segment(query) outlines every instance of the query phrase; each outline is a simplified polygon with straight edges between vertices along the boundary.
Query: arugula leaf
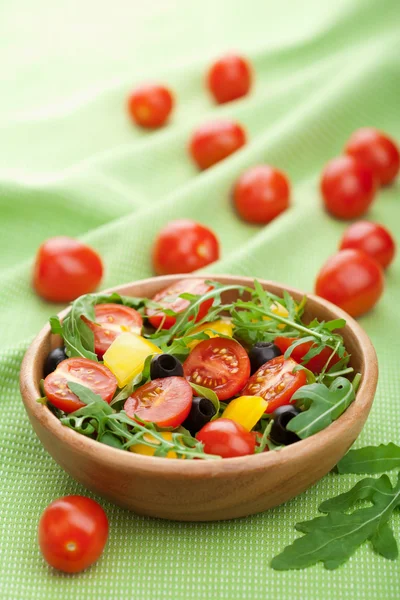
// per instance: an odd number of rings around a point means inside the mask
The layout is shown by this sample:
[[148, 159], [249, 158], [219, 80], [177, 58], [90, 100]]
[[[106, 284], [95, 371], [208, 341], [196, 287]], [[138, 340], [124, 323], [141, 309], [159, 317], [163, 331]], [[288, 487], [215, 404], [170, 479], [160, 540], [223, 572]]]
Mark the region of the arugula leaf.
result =
[[66, 383], [70, 390], [78, 397], [80, 401], [87, 405], [92, 403], [96, 403], [100, 402], [103, 404], [107, 404], [102, 397], [94, 393], [91, 389], [87, 387], [72, 381]]
[[[346, 562], [349, 558], [362, 543], [370, 539], [375, 550], [387, 558], [393, 559], [397, 557], [397, 546], [390, 527], [387, 523], [394, 509], [400, 505], [400, 472], [396, 485], [392, 486], [389, 478], [385, 474], [378, 479], [369, 478], [358, 483], [353, 489], [322, 504], [319, 509], [324, 512], [329, 512], [327, 516], [316, 518], [296, 525], [297, 529], [305, 534], [284, 549], [282, 553], [272, 559], [271, 567], [277, 570], [284, 570], [304, 568], [322, 561], [326, 569], [334, 569]], [[356, 510], [349, 515], [341, 511], [352, 507], [360, 500], [369, 500], [373, 506]]]
[[355, 398], [355, 394], [350, 381], [342, 377], [338, 377], [329, 388], [325, 385], [321, 383], [315, 383], [301, 387], [292, 397], [292, 400], [301, 401], [307, 410], [294, 417], [287, 425], [287, 429], [295, 433], [302, 439], [314, 434], [325, 428], [341, 415]]
[[189, 382], [192, 388], [195, 392], [197, 396], [206, 398], [210, 400], [213, 404], [216, 411], [214, 417], [211, 418], [211, 421], [217, 419], [219, 414], [220, 408], [220, 402], [216, 393], [212, 390], [208, 388]]
[[368, 446], [358, 449], [350, 450], [337, 465], [338, 473], [356, 473], [358, 474], [367, 473], [371, 474], [382, 473], [400, 467], [400, 446], [390, 443], [386, 445], [382, 444], [378, 446]]

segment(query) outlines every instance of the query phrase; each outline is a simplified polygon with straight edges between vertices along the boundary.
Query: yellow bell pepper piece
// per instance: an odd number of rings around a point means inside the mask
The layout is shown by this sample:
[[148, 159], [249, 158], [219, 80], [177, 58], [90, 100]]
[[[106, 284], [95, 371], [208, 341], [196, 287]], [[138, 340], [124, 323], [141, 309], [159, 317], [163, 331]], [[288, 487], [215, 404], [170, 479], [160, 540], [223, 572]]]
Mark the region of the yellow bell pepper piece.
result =
[[[150, 456], [154, 456], [156, 448], [147, 445], [143, 443], [139, 443], [130, 447], [130, 451], [136, 453], [143, 455]], [[153, 435], [149, 433], [143, 436], [147, 441], [152, 442], [156, 442], [159, 446], [159, 443]], [[172, 441], [172, 432], [163, 432], [160, 434], [166, 441]], [[166, 458], [178, 458], [176, 452], [171, 450], [167, 453]]]
[[[207, 334], [211, 338], [219, 337], [218, 333], [227, 336], [232, 337], [233, 333], [233, 326], [230, 320], [226, 319], [222, 319], [202, 324], [190, 329], [187, 335], [190, 335], [203, 332]], [[189, 348], [192, 349], [198, 345], [202, 340], [192, 340], [188, 345]]]
[[155, 345], [141, 336], [133, 333], [121, 333], [113, 342], [107, 350], [103, 358], [105, 366], [113, 373], [117, 380], [119, 388], [122, 388], [141, 372], [143, 369], [146, 358], [151, 355], [157, 354], [161, 354], [161, 350]]
[[226, 408], [222, 415], [222, 418], [228, 418], [242, 425], [247, 431], [251, 431], [264, 413], [269, 403], [260, 396], [242, 396], [231, 401]]

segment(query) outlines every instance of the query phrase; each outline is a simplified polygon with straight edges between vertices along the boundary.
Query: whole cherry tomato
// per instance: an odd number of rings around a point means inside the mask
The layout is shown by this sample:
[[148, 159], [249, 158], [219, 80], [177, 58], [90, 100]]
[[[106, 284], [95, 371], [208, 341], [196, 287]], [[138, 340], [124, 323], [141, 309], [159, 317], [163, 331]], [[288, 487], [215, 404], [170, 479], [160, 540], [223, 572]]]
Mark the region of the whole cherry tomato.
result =
[[359, 221], [350, 225], [346, 230], [342, 238], [339, 248], [340, 250], [351, 248], [360, 250], [376, 260], [383, 268], [387, 268], [394, 258], [396, 250], [395, 240], [388, 230], [381, 224], [365, 221]]
[[100, 256], [93, 249], [79, 241], [72, 238], [62, 236], [48, 239], [38, 249], [33, 275], [33, 286], [38, 295], [51, 302], [69, 302], [84, 294], [93, 292], [100, 283], [103, 273], [103, 265]]
[[189, 150], [194, 161], [200, 169], [204, 169], [208, 168], [227, 157], [240, 148], [246, 143], [246, 135], [245, 131], [241, 125], [233, 121], [227, 120], [217, 120], [202, 125], [195, 131], [190, 141]]
[[289, 182], [285, 174], [271, 166], [267, 165], [259, 165], [251, 168], [247, 170], [240, 176], [235, 185], [234, 190], [234, 201], [236, 209], [243, 220], [253, 223], [258, 223], [267, 224], [288, 208], [289, 204], [290, 190]]
[[396, 177], [400, 169], [400, 151], [394, 140], [382, 132], [374, 128], [361, 128], [352, 134], [345, 148], [346, 153], [359, 160], [372, 169], [381, 185], [386, 185], [391, 183]]
[[229, 419], [224, 418], [220, 418], [206, 424], [196, 435], [197, 439], [204, 444], [204, 453], [218, 455], [224, 458], [228, 458], [254, 454], [256, 445], [256, 440], [252, 433], [247, 431], [243, 426]]
[[108, 537], [108, 522], [106, 514], [100, 505], [92, 499], [81, 496], [67, 496], [58, 499], [51, 503], [44, 511], [39, 522], [38, 531], [39, 546], [46, 561], [53, 567], [64, 572], [73, 573], [82, 571], [98, 560], [102, 553]]
[[244, 96], [249, 92], [251, 85], [251, 69], [247, 60], [240, 56], [233, 54], [229, 54], [222, 57], [213, 64], [210, 69], [207, 76], [207, 83], [210, 90], [216, 101], [221, 104], [237, 99]]
[[146, 128], [156, 128], [162, 126], [167, 120], [173, 108], [174, 100], [171, 92], [166, 87], [155, 84], [147, 84], [139, 87], [133, 91], [128, 100], [128, 109], [131, 116], [137, 125]]
[[377, 187], [377, 180], [370, 168], [351, 156], [340, 156], [330, 161], [326, 166], [323, 171], [321, 179], [321, 190], [326, 209], [330, 213], [334, 216], [341, 219], [352, 219], [362, 216], [368, 209], [374, 199]]
[[379, 299], [384, 289], [384, 279], [382, 267], [376, 261], [360, 250], [348, 249], [341, 251], [329, 258], [320, 271], [317, 278], [315, 288], [316, 294], [330, 301], [349, 313], [352, 317], [357, 317], [367, 312], [373, 308]]
[[154, 244], [152, 256], [154, 269], [157, 275], [161, 275], [183, 273], [189, 273], [206, 266], [219, 259], [219, 243], [217, 237], [209, 228], [189, 219], [180, 219], [168, 223], [159, 233]]

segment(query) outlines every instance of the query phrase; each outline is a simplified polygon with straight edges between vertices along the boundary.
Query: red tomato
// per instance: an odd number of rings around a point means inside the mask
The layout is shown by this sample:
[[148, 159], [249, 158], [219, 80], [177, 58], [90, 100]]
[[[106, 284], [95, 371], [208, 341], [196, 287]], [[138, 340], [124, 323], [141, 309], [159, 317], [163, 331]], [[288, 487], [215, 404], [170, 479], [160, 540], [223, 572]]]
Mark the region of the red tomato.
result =
[[218, 455], [224, 458], [229, 458], [254, 454], [256, 445], [255, 437], [241, 425], [229, 419], [224, 418], [220, 418], [206, 424], [196, 435], [197, 439], [204, 444], [204, 453]]
[[363, 128], [354, 132], [351, 136], [345, 148], [346, 153], [361, 161], [373, 170], [381, 185], [386, 185], [392, 182], [396, 177], [400, 169], [400, 151], [394, 140], [389, 137], [379, 130], [372, 128]]
[[37, 253], [33, 276], [33, 286], [38, 295], [51, 302], [70, 302], [80, 296], [94, 291], [100, 282], [103, 274], [103, 266], [100, 256], [90, 247], [72, 238], [60, 236], [49, 239], [41, 245]]
[[[213, 289], [210, 285], [206, 284], [204, 280], [200, 279], [188, 279], [179, 281], [159, 292], [153, 297], [153, 301], [159, 303], [160, 305], [177, 313], [184, 312], [190, 304], [190, 301], [179, 297], [182, 293], [189, 293], [195, 295], [201, 296]], [[166, 316], [163, 312], [156, 309], [149, 308], [146, 312], [149, 318], [149, 322], [157, 330], [161, 325], [163, 329], [169, 329], [176, 323], [176, 317], [172, 316]], [[200, 305], [196, 321], [201, 320], [207, 313], [213, 303], [213, 299], [211, 298]]]
[[388, 267], [395, 255], [396, 249], [395, 240], [387, 229], [383, 226], [379, 224], [366, 221], [359, 221], [349, 226], [346, 230], [342, 238], [339, 250], [351, 248], [360, 250], [364, 252], [369, 256], [374, 259], [384, 268]]
[[234, 201], [236, 209], [243, 220], [253, 223], [267, 224], [289, 207], [290, 188], [288, 179], [282, 172], [268, 165], [260, 165], [246, 170], [240, 177], [236, 183], [234, 189]]
[[136, 390], [127, 400], [124, 405], [124, 409], [129, 417], [134, 419], [135, 415], [141, 419], [155, 424], [160, 427], [177, 427], [185, 420], [189, 413], [192, 403], [193, 392], [189, 383], [182, 377], [176, 377], [171, 377], [155, 379]]
[[[330, 357], [333, 350], [326, 346], [318, 355], [312, 358], [306, 363], [304, 365], [310, 370], [315, 373], [320, 373]], [[295, 348], [291, 354], [291, 358], [299, 364], [303, 364], [303, 357], [305, 356], [314, 344], [311, 342], [305, 342]], [[274, 343], [281, 351], [283, 355], [286, 351], [298, 338], [278, 337], [274, 339]], [[340, 360], [340, 358], [336, 353], [331, 359], [328, 366], [328, 370]]]
[[315, 288], [316, 294], [334, 303], [354, 317], [358, 317], [372, 309], [379, 299], [383, 291], [384, 285], [383, 270], [378, 263], [363, 252], [351, 249], [346, 249], [329, 258], [320, 271], [317, 278]]
[[282, 356], [278, 356], [259, 368], [250, 378], [241, 393], [243, 395], [255, 395], [263, 397], [268, 403], [265, 413], [272, 413], [277, 408], [283, 405], [289, 404], [294, 393], [301, 387], [306, 384], [306, 374], [302, 369], [293, 373], [293, 369], [298, 365], [292, 358], [286, 359]]
[[159, 233], [153, 247], [152, 257], [154, 269], [157, 275], [185, 273], [189, 273], [206, 266], [219, 259], [219, 243], [217, 238], [211, 230], [204, 226], [194, 221], [187, 219], [179, 219], [168, 223]]
[[132, 308], [119, 304], [99, 304], [95, 306], [95, 322], [90, 321], [84, 317], [81, 317], [88, 325], [94, 334], [95, 352], [100, 359], [104, 354], [115, 339], [123, 332], [131, 332], [140, 334], [142, 329], [143, 321], [139, 312]]
[[103, 365], [94, 361], [84, 358], [70, 358], [61, 362], [54, 371], [47, 376], [44, 381], [44, 389], [46, 397], [54, 406], [67, 413], [70, 413], [85, 406], [73, 392], [67, 386], [67, 382], [75, 382], [81, 384], [100, 396], [109, 404], [117, 388], [117, 383], [116, 379], [109, 369]]
[[235, 340], [223, 338], [214, 338], [205, 340], [197, 344], [183, 364], [185, 376], [194, 383], [213, 390], [221, 401], [231, 398], [243, 388], [250, 374], [250, 362], [247, 354], [243, 347]]
[[330, 161], [324, 169], [321, 179], [321, 190], [327, 212], [340, 219], [351, 219], [359, 217], [366, 212], [374, 199], [377, 187], [377, 180], [371, 169], [351, 156], [340, 156]]
[[192, 157], [194, 161], [200, 169], [204, 169], [208, 168], [227, 157], [240, 148], [246, 143], [246, 133], [242, 126], [233, 121], [225, 120], [219, 120], [206, 123], [199, 127], [194, 133], [191, 139], [189, 149]]
[[173, 108], [174, 101], [171, 92], [164, 86], [153, 84], [140, 86], [133, 91], [128, 100], [128, 109], [131, 116], [137, 125], [146, 128], [156, 128], [162, 126], [167, 120]]
[[82, 571], [98, 560], [102, 553], [108, 537], [108, 522], [106, 514], [100, 505], [92, 499], [81, 496], [66, 496], [53, 501], [44, 511], [38, 524], [38, 536], [40, 549], [46, 561], [53, 567], [64, 572], [73, 573]]
[[207, 83], [210, 90], [215, 99], [219, 103], [226, 103], [244, 96], [249, 92], [251, 85], [251, 69], [249, 63], [242, 57], [232, 54], [228, 54], [215, 62], [211, 67], [207, 76]]

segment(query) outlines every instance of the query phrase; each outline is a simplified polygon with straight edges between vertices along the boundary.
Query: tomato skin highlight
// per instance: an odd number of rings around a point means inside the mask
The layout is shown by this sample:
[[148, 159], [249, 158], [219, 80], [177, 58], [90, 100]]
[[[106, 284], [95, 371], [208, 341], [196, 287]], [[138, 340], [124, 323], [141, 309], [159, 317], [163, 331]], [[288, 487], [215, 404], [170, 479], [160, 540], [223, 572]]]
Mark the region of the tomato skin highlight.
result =
[[224, 120], [216, 120], [204, 124], [197, 128], [193, 134], [189, 146], [189, 151], [194, 161], [200, 169], [204, 170], [210, 167], [224, 159], [242, 147], [246, 142], [246, 133], [242, 126], [234, 121]]
[[294, 393], [301, 387], [306, 384], [306, 375], [303, 369], [293, 373], [293, 369], [299, 364], [290, 358], [286, 359], [282, 356], [278, 356], [259, 368], [254, 375], [251, 376], [246, 385], [241, 392], [243, 396], [249, 396], [253, 395], [263, 397], [268, 403], [265, 412], [269, 414], [282, 405], [289, 404]]
[[394, 238], [384, 226], [377, 223], [373, 223], [368, 221], [359, 221], [350, 225], [346, 230], [342, 238], [339, 249], [357, 249], [362, 251], [372, 258], [376, 260], [384, 269], [388, 267], [393, 260], [396, 252], [396, 244]]
[[374, 128], [361, 128], [352, 134], [345, 148], [346, 153], [360, 161], [373, 170], [381, 185], [387, 185], [393, 182], [400, 170], [400, 151], [394, 140], [382, 132]]
[[[189, 301], [179, 297], [180, 294], [187, 292], [196, 295], [204, 295], [213, 288], [202, 279], [191, 279], [189, 280], [181, 280], [162, 290], [153, 297], [153, 300], [168, 309], [173, 309], [176, 313], [180, 313], [186, 310], [190, 303]], [[167, 316], [158, 309], [148, 308], [146, 314], [148, 315], [150, 324], [157, 330], [162, 324], [162, 328], [166, 330], [170, 329], [176, 323], [176, 317], [172, 316]], [[199, 321], [207, 314], [213, 303], [212, 298], [201, 303], [196, 321]], [[165, 301], [171, 299], [171, 297], [177, 298], [172, 301]]]
[[40, 549], [46, 561], [54, 568], [67, 573], [76, 573], [85, 569], [98, 560], [102, 553], [108, 538], [108, 522], [106, 514], [100, 505], [92, 499], [81, 496], [66, 496], [53, 501], [44, 511], [38, 524], [38, 538]]
[[95, 393], [99, 395], [109, 404], [117, 388], [117, 380], [108, 368], [101, 364], [85, 358], [70, 358], [61, 362], [54, 371], [47, 376], [44, 381], [44, 389], [46, 397], [54, 406], [67, 413], [71, 413], [85, 406], [73, 392], [68, 388], [67, 383], [71, 380], [91, 389]]
[[266, 224], [274, 219], [289, 207], [290, 199], [290, 187], [289, 182], [285, 174], [277, 169], [268, 165], [259, 165], [246, 170], [239, 178], [235, 184], [233, 194], [235, 207], [240, 217], [247, 222]]
[[323, 171], [321, 179], [321, 191], [326, 210], [335, 217], [341, 219], [350, 219], [357, 218], [365, 214], [373, 201], [375, 197], [378, 182], [371, 169], [351, 156], [340, 156], [328, 162]]
[[220, 104], [232, 101], [244, 96], [250, 91], [252, 75], [250, 66], [247, 60], [238, 55], [232, 54], [227, 54], [216, 61], [211, 67], [207, 75], [207, 85], [216, 102]]
[[153, 380], [136, 390], [127, 400], [124, 405], [124, 409], [129, 417], [134, 419], [135, 415], [145, 421], [152, 422], [161, 427], [177, 427], [185, 420], [191, 409], [193, 393], [191, 386], [183, 377], [167, 377]]
[[138, 125], [144, 128], [158, 128], [165, 124], [169, 117], [174, 105], [174, 100], [171, 91], [167, 88], [161, 85], [153, 84], [147, 84], [136, 88], [131, 94], [128, 99], [128, 110], [133, 121]]
[[220, 418], [206, 424], [196, 435], [196, 438], [204, 444], [204, 449], [205, 453], [218, 455], [224, 458], [236, 457], [254, 454], [256, 445], [255, 437], [241, 425], [229, 419]]
[[315, 289], [316, 294], [337, 305], [354, 317], [358, 317], [372, 309], [378, 301], [383, 292], [384, 286], [384, 277], [382, 268], [378, 263], [363, 252], [352, 249], [348, 249], [340, 251], [328, 259], [321, 269], [317, 277]]
[[215, 337], [210, 339], [201, 341], [191, 352], [183, 364], [185, 376], [191, 382], [214, 390], [220, 400], [226, 400], [231, 398], [243, 388], [250, 374], [250, 361], [244, 348], [235, 340]]
[[89, 247], [78, 240], [64, 236], [48, 238], [39, 248], [36, 257], [33, 274], [33, 286], [37, 294], [46, 300], [52, 302], [70, 302], [82, 295], [93, 292], [99, 284], [103, 275], [103, 265], [99, 254]]
[[[304, 366], [315, 374], [320, 373], [330, 357], [333, 350], [326, 346], [318, 355], [310, 359]], [[311, 348], [313, 346], [312, 342], [305, 342], [295, 348], [291, 354], [291, 357], [296, 363], [303, 364], [302, 360]], [[286, 351], [298, 338], [276, 337], [274, 343], [280, 350], [283, 355]], [[335, 353], [329, 363], [328, 369], [337, 363], [341, 358]]]
[[217, 238], [213, 232], [207, 227], [189, 219], [179, 219], [168, 223], [159, 233], [154, 244], [152, 254], [152, 258], [154, 270], [157, 275], [161, 275], [185, 273], [190, 273], [198, 269], [202, 268], [219, 259], [219, 243]]

